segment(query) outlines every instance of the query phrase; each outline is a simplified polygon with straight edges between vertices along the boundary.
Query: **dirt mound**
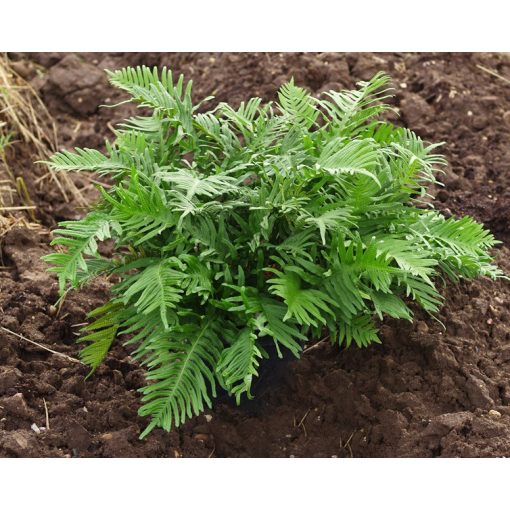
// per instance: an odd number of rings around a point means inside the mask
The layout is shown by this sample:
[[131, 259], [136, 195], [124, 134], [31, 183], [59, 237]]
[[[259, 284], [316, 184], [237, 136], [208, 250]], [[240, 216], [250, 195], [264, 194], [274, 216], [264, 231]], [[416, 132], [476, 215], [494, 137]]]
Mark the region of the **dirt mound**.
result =
[[[1, 241], [4, 270], [0, 270], [0, 335], [0, 455], [7, 456], [386, 456], [510, 456], [510, 284], [483, 280], [451, 286], [438, 322], [417, 313], [415, 325], [387, 320], [382, 328], [383, 345], [343, 351], [323, 342], [306, 351], [301, 360], [274, 365], [256, 389], [256, 400], [239, 408], [222, 399], [209, 411], [169, 434], [158, 431], [142, 442], [136, 438], [147, 422], [136, 415], [139, 402], [136, 390], [142, 382], [142, 372], [121, 345], [115, 347], [104, 366], [89, 380], [85, 381], [86, 367], [37, 347], [9, 333], [7, 329], [75, 358], [78, 350], [74, 340], [87, 311], [107, 299], [109, 283], [99, 279], [88, 289], [70, 294], [57, 310], [57, 283], [38, 258], [50, 250], [48, 233], [16, 229]], [[277, 87], [291, 76], [314, 92], [350, 86], [382, 69], [390, 73], [397, 91], [396, 106], [400, 111], [400, 121], [431, 141], [447, 141], [444, 151], [450, 161], [444, 177], [445, 187], [437, 190], [437, 206], [448, 214], [470, 214], [494, 230], [504, 243], [498, 251], [499, 264], [510, 274], [509, 242], [510, 120], [510, 86], [481, 70], [479, 64], [510, 77], [510, 62], [505, 56], [478, 54], [13, 54], [19, 72], [32, 81], [58, 122], [61, 146], [100, 147], [115, 122], [136, 111], [131, 104], [116, 109], [96, 108], [121, 101], [124, 97], [110, 88], [101, 70], [131, 64], [166, 65], [194, 80], [196, 99], [212, 94], [220, 101], [238, 103], [255, 94], [271, 101]], [[34, 199], [45, 226], [83, 214], [74, 204], [64, 204], [52, 190], [38, 192]], [[20, 148], [18, 172], [30, 177], [30, 156]]]

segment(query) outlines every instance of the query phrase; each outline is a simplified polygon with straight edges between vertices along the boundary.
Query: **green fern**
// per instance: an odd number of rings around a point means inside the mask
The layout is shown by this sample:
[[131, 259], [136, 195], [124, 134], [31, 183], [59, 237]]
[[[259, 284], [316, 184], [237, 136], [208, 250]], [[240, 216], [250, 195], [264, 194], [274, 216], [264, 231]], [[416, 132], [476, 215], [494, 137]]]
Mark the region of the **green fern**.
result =
[[66, 247], [66, 252], [47, 255], [42, 259], [54, 265], [48, 270], [58, 274], [60, 291], [63, 292], [68, 280], [75, 288], [90, 276], [91, 270], [89, 263], [95, 260], [84, 256], [99, 258], [97, 242], [111, 238], [112, 231], [118, 227], [105, 213], [91, 213], [81, 221], [69, 221], [60, 223], [60, 228], [52, 232], [57, 235], [50, 244]]
[[82, 329], [87, 334], [79, 338], [77, 342], [85, 342], [90, 343], [80, 351], [80, 357], [83, 362], [91, 367], [91, 371], [88, 377], [96, 370], [106, 357], [116, 336], [120, 323], [123, 308], [121, 304], [115, 301], [111, 301], [89, 313], [87, 318], [94, 318], [99, 317]]
[[[111, 187], [101, 187], [102, 198], [93, 211], [79, 221], [61, 223], [52, 242], [61, 250], [44, 258], [58, 276], [61, 293], [84, 284], [98, 274], [116, 275], [110, 302], [90, 313], [91, 323], [84, 329], [82, 359], [94, 371], [106, 356], [116, 336], [133, 346], [132, 356], [146, 369], [147, 385], [141, 389], [143, 405], [140, 414], [151, 418], [142, 438], [157, 426], [169, 430], [212, 405], [218, 384], [237, 399], [252, 398], [252, 384], [267, 353], [262, 347], [270, 337], [279, 357], [285, 348], [298, 358], [306, 342], [327, 329], [332, 342], [344, 347], [380, 343], [376, 321], [389, 317], [412, 321], [411, 300], [433, 315], [443, 303], [435, 282], [445, 276], [450, 279], [503, 276], [488, 251], [497, 244], [492, 234], [470, 218], [447, 218], [421, 203], [445, 160], [435, 152], [440, 144], [427, 144], [411, 131], [380, 120], [378, 115], [392, 111], [384, 102], [390, 98], [389, 77], [380, 72], [353, 91], [330, 91], [318, 99], [291, 81], [280, 88], [277, 104], [263, 104], [259, 98], [251, 98], [235, 109], [222, 102], [213, 111], [199, 113], [191, 95], [191, 82], [173, 78], [171, 71], [137, 67], [108, 72], [111, 84], [129, 93], [136, 104], [153, 111], [147, 116], [134, 116], [118, 126], [114, 143], [106, 145], [105, 153], [85, 148], [57, 153], [46, 163], [55, 170], [96, 172], [111, 177]], [[115, 256], [110, 260], [100, 256], [97, 244], [109, 239], [115, 240]]]
[[145, 364], [148, 368], [147, 379], [153, 383], [142, 389], [142, 401], [146, 403], [140, 409], [141, 416], [150, 415], [153, 420], [142, 434], [142, 438], [158, 425], [169, 432], [173, 424], [178, 427], [181, 423], [204, 410], [204, 404], [211, 405], [209, 393], [216, 397], [215, 371], [221, 354], [222, 343], [218, 335], [218, 324], [211, 319], [203, 319], [198, 323], [185, 324], [177, 327], [167, 336], [161, 335], [153, 341], [148, 349]]

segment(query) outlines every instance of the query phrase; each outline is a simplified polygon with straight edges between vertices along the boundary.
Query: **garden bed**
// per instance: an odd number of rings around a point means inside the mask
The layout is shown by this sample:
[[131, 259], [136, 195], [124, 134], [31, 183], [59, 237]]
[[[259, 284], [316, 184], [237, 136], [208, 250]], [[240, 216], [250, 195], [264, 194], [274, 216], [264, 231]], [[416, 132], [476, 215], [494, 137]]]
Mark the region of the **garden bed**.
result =
[[[256, 400], [238, 408], [224, 398], [209, 411], [169, 433], [158, 430], [141, 442], [137, 437], [148, 421], [137, 416], [139, 401], [137, 390], [143, 382], [143, 372], [118, 343], [95, 375], [85, 382], [86, 367], [15, 337], [14, 332], [75, 359], [79, 350], [74, 340], [87, 312], [107, 299], [109, 282], [99, 279], [87, 290], [72, 292], [57, 309], [58, 285], [39, 257], [51, 251], [49, 230], [60, 220], [79, 218], [85, 209], [76, 199], [66, 202], [50, 179], [37, 180], [45, 172], [32, 164], [37, 157], [20, 142], [13, 147], [9, 163], [15, 175], [25, 179], [42, 228], [14, 228], [1, 239], [0, 302], [0, 402], [0, 456], [170, 456], [273, 457], [510, 456], [510, 284], [483, 280], [449, 286], [438, 322], [417, 312], [415, 324], [387, 320], [382, 327], [383, 344], [360, 350], [353, 348], [342, 351], [326, 342], [310, 346], [300, 360], [267, 366], [255, 392]], [[234, 105], [254, 95], [270, 101], [277, 87], [291, 77], [314, 92], [349, 87], [383, 69], [392, 75], [401, 122], [429, 141], [447, 141], [443, 151], [450, 162], [442, 179], [446, 187], [435, 190], [437, 207], [447, 214], [469, 214], [489, 227], [503, 243], [498, 249], [497, 262], [510, 275], [509, 247], [510, 237], [510, 84], [487, 71], [510, 77], [510, 59], [505, 55], [467, 54], [12, 54], [15, 70], [33, 84], [56, 120], [60, 147], [101, 147], [105, 137], [112, 138], [111, 126], [134, 111], [132, 105], [97, 109], [99, 104], [113, 105], [125, 98], [108, 86], [102, 69], [142, 64], [166, 66], [193, 79], [196, 99], [210, 95]], [[73, 180], [88, 203], [95, 198], [93, 183], [86, 176], [74, 176]]]

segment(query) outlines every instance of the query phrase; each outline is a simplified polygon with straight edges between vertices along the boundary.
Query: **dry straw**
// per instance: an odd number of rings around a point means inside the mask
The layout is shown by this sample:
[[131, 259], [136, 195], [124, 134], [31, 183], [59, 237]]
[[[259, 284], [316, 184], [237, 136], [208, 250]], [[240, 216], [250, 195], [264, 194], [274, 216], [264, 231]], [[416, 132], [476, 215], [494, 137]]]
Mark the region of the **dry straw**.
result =
[[[34, 161], [47, 159], [57, 148], [57, 138], [54, 120], [34, 88], [14, 70], [6, 54], [0, 54], [0, 216], [4, 214], [3, 227], [10, 223], [17, 223], [13, 219], [6, 220], [5, 216], [15, 211], [26, 211], [29, 215], [31, 220], [35, 221], [35, 207], [29, 195], [26, 184], [22, 177], [16, 177], [10, 167], [8, 156], [9, 146], [17, 142], [25, 143], [32, 152]], [[62, 174], [57, 175], [51, 168], [38, 182], [42, 182], [47, 178], [51, 179], [60, 191], [65, 201], [68, 202], [72, 199], [84, 205], [84, 200], [80, 191], [75, 185], [68, 175]], [[6, 229], [2, 227], [0, 234]]]

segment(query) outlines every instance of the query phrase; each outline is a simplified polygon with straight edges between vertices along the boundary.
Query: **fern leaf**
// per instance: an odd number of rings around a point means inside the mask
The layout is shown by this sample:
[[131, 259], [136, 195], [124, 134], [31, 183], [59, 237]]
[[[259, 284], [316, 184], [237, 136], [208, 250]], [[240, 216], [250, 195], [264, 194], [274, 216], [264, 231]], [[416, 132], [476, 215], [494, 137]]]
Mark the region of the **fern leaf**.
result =
[[84, 327], [82, 331], [89, 333], [79, 338], [77, 342], [84, 343], [82, 342], [90, 343], [80, 351], [80, 359], [92, 368], [87, 377], [91, 375], [104, 360], [115, 338], [120, 325], [121, 317], [121, 313], [123, 309], [122, 305], [116, 301], [112, 301], [104, 305], [97, 308], [87, 315], [88, 318], [100, 317], [93, 322]]
[[381, 343], [377, 333], [377, 329], [374, 324], [370, 315], [360, 315], [352, 319], [349, 322], [345, 321], [340, 322], [338, 329], [338, 341], [340, 345], [344, 344], [348, 348], [352, 343], [353, 340], [358, 347], [365, 347], [372, 343]]
[[89, 271], [85, 256], [97, 256], [97, 241], [103, 241], [110, 238], [113, 230], [119, 228], [103, 213], [92, 213], [82, 220], [61, 222], [58, 229], [53, 232], [58, 236], [52, 240], [51, 244], [66, 247], [67, 251], [63, 253], [56, 253], [44, 256], [43, 260], [54, 265], [48, 270], [57, 274], [59, 278], [59, 288], [62, 293], [68, 280], [74, 288], [79, 286], [81, 279], [79, 273], [81, 269], [86, 275]]
[[148, 265], [143, 270], [127, 279], [123, 295], [125, 303], [132, 302], [139, 313], [147, 315], [156, 310], [159, 310], [161, 321], [164, 328], [168, 329], [171, 322], [175, 322], [175, 317], [173, 311], [181, 299], [182, 289], [179, 287], [181, 282], [186, 275], [174, 268], [176, 264], [174, 261], [166, 259], [156, 260], [147, 259], [146, 264]]
[[136, 101], [143, 106], [162, 111], [169, 117], [179, 121], [187, 133], [191, 133], [193, 129], [192, 125], [193, 121], [192, 116], [193, 108], [191, 98], [192, 81], [189, 81], [184, 88], [184, 78], [182, 74], [174, 85], [172, 72], [163, 67], [161, 73], [155, 68], [151, 69], [145, 66], [139, 66], [135, 68], [129, 67], [115, 71], [107, 71], [112, 84], [130, 93]]
[[139, 437], [144, 438], [154, 427], [158, 426], [169, 431], [173, 425], [177, 427], [188, 418], [198, 414], [204, 410], [204, 404], [211, 405], [209, 391], [215, 396], [215, 385], [214, 370], [221, 355], [222, 345], [217, 333], [218, 327], [209, 319], [204, 319], [201, 323], [183, 325], [179, 329], [175, 329], [151, 344], [151, 350], [146, 363], [148, 370], [146, 377], [152, 383], [141, 389], [143, 405], [138, 413], [142, 416], [151, 415], [151, 422]]
[[360, 174], [370, 177], [380, 188], [380, 182], [375, 172], [375, 169], [379, 159], [379, 155], [370, 141], [364, 140], [353, 140], [347, 143], [340, 139], [331, 141], [324, 149], [317, 161], [317, 165], [333, 175], [346, 174]]
[[258, 376], [259, 359], [263, 358], [263, 352], [256, 343], [257, 335], [247, 328], [241, 331], [238, 337], [230, 347], [224, 349], [219, 360], [216, 368], [216, 372], [219, 376], [223, 384], [230, 393], [235, 395], [236, 401], [239, 406], [242, 394], [245, 393], [249, 399], [252, 399], [251, 388], [253, 377]]
[[211, 198], [216, 197], [229, 192], [237, 191], [237, 180], [227, 175], [211, 175], [206, 177], [202, 177], [196, 172], [188, 170], [180, 170], [173, 172], [162, 172], [157, 174], [163, 181], [175, 184], [176, 189], [185, 193], [186, 199], [190, 201], [196, 196], [203, 196]]
[[416, 245], [403, 239], [398, 239], [394, 236], [387, 236], [386, 238], [377, 240], [377, 246], [381, 253], [385, 253], [386, 258], [394, 260], [401, 269], [408, 272], [412, 275], [420, 277], [424, 282], [431, 283], [430, 277], [434, 274], [434, 268], [439, 263], [435, 259], [431, 257], [431, 253], [423, 247], [419, 250], [416, 250]]
[[351, 208], [347, 207], [339, 207], [327, 210], [318, 216], [308, 215], [303, 215], [304, 223], [307, 224], [316, 226], [318, 228], [323, 245], [326, 245], [326, 231], [332, 231], [337, 235], [343, 230], [345, 233], [349, 227], [353, 225]]
[[44, 163], [53, 170], [58, 171], [83, 171], [98, 172], [100, 175], [113, 173], [114, 174], [128, 170], [129, 168], [124, 161], [114, 156], [109, 158], [100, 152], [94, 149], [85, 149], [75, 148], [75, 152], [65, 151], [58, 152], [51, 156], [49, 160], [45, 161], [40, 161], [40, 163]]
[[372, 292], [370, 296], [373, 302], [377, 314], [382, 321], [384, 314], [398, 319], [405, 319], [411, 321], [412, 319], [412, 313], [405, 303], [397, 296], [391, 293], [385, 293], [378, 291]]
[[273, 294], [282, 298], [287, 306], [287, 312], [283, 319], [284, 322], [293, 316], [300, 325], [312, 325], [317, 327], [319, 323], [326, 324], [323, 313], [334, 315], [330, 307], [330, 300], [328, 296], [319, 290], [302, 288], [299, 276], [292, 272], [282, 272], [272, 268], [266, 268], [265, 270], [273, 273], [278, 277], [267, 280], [270, 285], [269, 290]]
[[378, 104], [391, 96], [389, 93], [391, 89], [387, 86], [390, 80], [389, 76], [381, 72], [379, 72], [366, 82], [358, 82], [358, 90], [337, 92], [331, 91], [325, 93], [331, 100], [320, 100], [319, 103], [326, 111], [329, 116], [330, 120], [334, 122], [339, 133], [342, 134], [348, 133], [352, 135], [365, 123], [391, 108], [387, 104]]
[[314, 99], [302, 88], [295, 85], [293, 79], [282, 86], [278, 93], [279, 102], [282, 110], [289, 115], [299, 125], [308, 130], [314, 125], [317, 119], [319, 112], [315, 105]]

